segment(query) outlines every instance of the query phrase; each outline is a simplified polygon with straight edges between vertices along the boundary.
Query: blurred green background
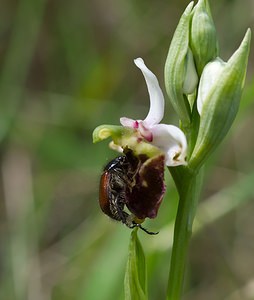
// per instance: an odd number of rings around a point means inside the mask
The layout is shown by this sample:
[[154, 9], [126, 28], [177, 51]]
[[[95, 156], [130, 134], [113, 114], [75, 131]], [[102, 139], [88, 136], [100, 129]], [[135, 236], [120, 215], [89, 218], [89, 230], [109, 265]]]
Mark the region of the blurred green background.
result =
[[[102, 167], [117, 154], [109, 150], [106, 142], [92, 145], [91, 134], [96, 126], [104, 123], [119, 124], [119, 117], [124, 116], [142, 119], [147, 113], [149, 101], [144, 80], [141, 73], [133, 64], [133, 59], [140, 56], [158, 77], [163, 89], [163, 69], [170, 41], [180, 16], [188, 2], [176, 0], [96, 0], [92, 1], [80, 0], [0, 0], [0, 138], [1, 142], [0, 159], [0, 300], [72, 300], [102, 300], [123, 299], [123, 281], [128, 249], [130, 230], [118, 223], [111, 221], [101, 213], [98, 204], [98, 185]], [[184, 300], [201, 299], [218, 300], [254, 299], [254, 138], [254, 53], [252, 44], [247, 80], [239, 114], [229, 135], [207, 165], [204, 189], [195, 224], [188, 264]], [[159, 230], [160, 234], [154, 237], [139, 233], [147, 257], [149, 293], [151, 299], [164, 299], [167, 284], [173, 223], [177, 204], [177, 195], [171, 178], [167, 175], [167, 193], [157, 218], [144, 224], [150, 230]], [[218, 35], [222, 58], [226, 61], [239, 45], [248, 26], [254, 29], [254, 0], [210, 0]], [[177, 118], [168, 102], [164, 122], [177, 124]]]

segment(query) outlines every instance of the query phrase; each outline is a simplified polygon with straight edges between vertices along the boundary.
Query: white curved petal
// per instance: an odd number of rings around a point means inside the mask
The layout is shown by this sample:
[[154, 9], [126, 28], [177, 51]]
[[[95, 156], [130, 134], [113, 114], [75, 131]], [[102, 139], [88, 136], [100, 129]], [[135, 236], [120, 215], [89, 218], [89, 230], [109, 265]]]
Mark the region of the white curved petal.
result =
[[126, 127], [137, 128], [138, 126], [138, 122], [135, 120], [125, 117], [121, 117], [120, 120], [121, 125]]
[[184, 134], [177, 126], [163, 124], [159, 124], [152, 127], [151, 130], [153, 135], [153, 139], [152, 143], [166, 153], [166, 165], [169, 166], [186, 165], [187, 146], [187, 142], [186, 138]]
[[197, 105], [197, 109], [200, 115], [201, 115], [204, 102], [208, 99], [208, 95], [211, 90], [216, 82], [220, 80], [220, 75], [222, 71], [226, 64], [225, 62], [218, 57], [216, 59], [208, 63], [205, 67], [203, 71], [201, 76], [198, 90]]
[[148, 114], [144, 121], [147, 127], [157, 124], [162, 120], [164, 113], [164, 98], [163, 94], [156, 77], [146, 66], [142, 58], [138, 58], [133, 61], [136, 65], [142, 72], [144, 76], [147, 86], [150, 98], [150, 109]]

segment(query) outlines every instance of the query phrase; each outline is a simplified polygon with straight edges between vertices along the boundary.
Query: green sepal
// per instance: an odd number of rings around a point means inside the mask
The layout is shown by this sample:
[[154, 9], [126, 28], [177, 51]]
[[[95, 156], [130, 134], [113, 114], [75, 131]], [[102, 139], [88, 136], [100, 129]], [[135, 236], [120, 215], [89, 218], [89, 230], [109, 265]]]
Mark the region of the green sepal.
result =
[[189, 36], [191, 16], [191, 12], [193, 5], [192, 1], [187, 7], [184, 12], [179, 22], [170, 45], [165, 65], [164, 73], [165, 79], [165, 85], [167, 93], [172, 104], [179, 117], [183, 124], [188, 124], [190, 121], [190, 106], [186, 97], [183, 93], [183, 86], [185, 81], [186, 71], [186, 64], [187, 55], [189, 48]]
[[128, 257], [124, 283], [125, 296], [125, 300], [148, 300], [147, 293], [146, 264], [144, 252], [141, 244], [138, 238], [137, 233], [137, 227], [132, 232], [130, 240]]
[[248, 29], [240, 46], [237, 50], [227, 62], [218, 76], [218, 78], [212, 85], [210, 89], [207, 93], [204, 102], [200, 118], [200, 125], [196, 143], [188, 165], [193, 169], [198, 169], [224, 138], [231, 126], [236, 116], [238, 110], [246, 74], [247, 65], [251, 38], [251, 31]]

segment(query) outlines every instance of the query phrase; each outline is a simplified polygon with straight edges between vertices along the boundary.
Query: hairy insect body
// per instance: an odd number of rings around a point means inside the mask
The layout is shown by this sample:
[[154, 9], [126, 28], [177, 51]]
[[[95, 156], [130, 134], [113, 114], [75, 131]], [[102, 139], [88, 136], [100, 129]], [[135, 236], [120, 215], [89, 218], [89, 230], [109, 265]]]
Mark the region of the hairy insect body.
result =
[[128, 213], [124, 210], [126, 206], [128, 197], [131, 195], [132, 189], [135, 185], [135, 176], [137, 175], [141, 163], [139, 159], [135, 158], [130, 151], [125, 154], [116, 158], [108, 163], [104, 169], [103, 173], [101, 177], [100, 186], [100, 192], [99, 203], [101, 208], [103, 212], [111, 218], [115, 220], [120, 221], [130, 228], [138, 227], [140, 228], [149, 234], [155, 234], [152, 232], [150, 232], [143, 228], [139, 222], [144, 221], [139, 219], [134, 215]]

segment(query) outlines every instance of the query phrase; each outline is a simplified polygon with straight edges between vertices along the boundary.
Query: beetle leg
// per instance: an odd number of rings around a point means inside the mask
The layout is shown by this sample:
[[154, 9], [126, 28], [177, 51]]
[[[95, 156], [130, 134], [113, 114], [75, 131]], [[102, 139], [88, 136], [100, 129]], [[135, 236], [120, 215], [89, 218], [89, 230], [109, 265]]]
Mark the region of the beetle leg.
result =
[[113, 195], [113, 199], [111, 205], [110, 204], [110, 209], [112, 213], [115, 217], [116, 220], [122, 221], [122, 223], [126, 224], [126, 220], [129, 215], [123, 210], [124, 208], [125, 203], [124, 202], [124, 198], [125, 194], [122, 192], [118, 193], [116, 193]]
[[133, 228], [137, 227], [144, 231], [145, 232], [150, 235], [155, 235], [159, 233], [160, 232], [153, 232], [149, 231], [140, 224], [138, 223], [133, 222], [129, 227], [129, 228]]

